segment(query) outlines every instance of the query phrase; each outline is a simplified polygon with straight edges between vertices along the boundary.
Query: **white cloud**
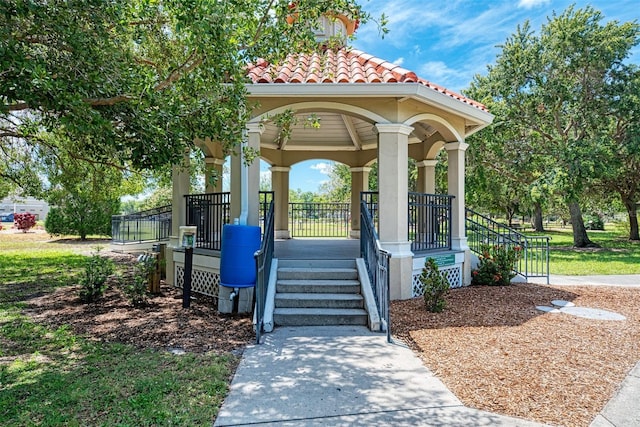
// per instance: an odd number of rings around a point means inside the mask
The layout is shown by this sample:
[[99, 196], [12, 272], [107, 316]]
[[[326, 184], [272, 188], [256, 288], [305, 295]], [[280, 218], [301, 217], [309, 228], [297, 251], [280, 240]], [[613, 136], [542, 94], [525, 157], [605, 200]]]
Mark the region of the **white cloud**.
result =
[[400, 57], [398, 58], [392, 62], [394, 64], [400, 66], [404, 63], [404, 58], [402, 57]]
[[519, 8], [531, 9], [540, 6], [545, 5], [550, 3], [550, 0], [521, 0], [517, 3]]
[[434, 83], [442, 84], [441, 82], [455, 74], [455, 70], [448, 67], [447, 64], [442, 61], [430, 61], [423, 64], [420, 70], [420, 76]]
[[332, 169], [333, 165], [331, 163], [319, 162], [321, 163], [316, 163], [310, 166], [310, 169], [317, 171], [322, 174], [325, 175], [329, 175]]

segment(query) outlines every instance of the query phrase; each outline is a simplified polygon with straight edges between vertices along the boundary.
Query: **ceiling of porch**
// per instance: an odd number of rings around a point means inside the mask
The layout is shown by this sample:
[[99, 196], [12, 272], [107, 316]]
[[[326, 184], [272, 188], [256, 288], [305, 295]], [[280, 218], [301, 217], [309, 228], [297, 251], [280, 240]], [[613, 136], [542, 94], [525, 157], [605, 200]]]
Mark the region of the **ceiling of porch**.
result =
[[[287, 136], [278, 125], [272, 122], [264, 123], [264, 131], [261, 137], [261, 147], [287, 151], [355, 151], [377, 149], [377, 130], [375, 125], [360, 118], [344, 114], [332, 112], [320, 112], [318, 113], [296, 113], [292, 122], [291, 131]], [[416, 143], [426, 139], [435, 133], [436, 129], [425, 123], [413, 123], [414, 130], [409, 138], [409, 143]]]

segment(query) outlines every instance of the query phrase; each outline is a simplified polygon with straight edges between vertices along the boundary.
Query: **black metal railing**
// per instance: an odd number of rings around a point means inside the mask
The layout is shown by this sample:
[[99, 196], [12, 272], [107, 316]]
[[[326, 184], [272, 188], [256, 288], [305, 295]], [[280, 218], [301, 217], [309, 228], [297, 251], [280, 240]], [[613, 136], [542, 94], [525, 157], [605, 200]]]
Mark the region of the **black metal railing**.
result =
[[445, 250], [451, 250], [451, 207], [454, 196], [416, 193], [409, 193], [409, 239], [412, 243], [412, 251], [416, 253]]
[[292, 237], [349, 237], [350, 229], [350, 203], [336, 203], [330, 202], [326, 203], [306, 202], [302, 203], [289, 203], [289, 220], [290, 232]]
[[272, 262], [274, 253], [274, 204], [272, 199], [268, 204], [265, 217], [261, 247], [254, 255], [256, 262], [255, 313], [256, 323], [255, 327], [256, 335], [256, 343], [259, 344], [263, 328], [265, 307], [266, 303], [266, 296], [268, 288]]
[[[231, 194], [228, 192], [210, 193], [185, 196], [186, 202], [186, 225], [197, 226], [196, 243], [197, 248], [213, 250], [221, 250], [221, 245], [222, 231], [224, 224], [231, 223], [230, 211], [231, 207]], [[273, 201], [273, 192], [259, 192], [259, 224], [264, 234], [265, 220], [270, 203]]]
[[269, 208], [274, 200], [274, 191], [259, 191], [259, 218], [261, 229], [264, 234], [265, 230], [265, 226], [266, 220], [268, 213]]
[[[411, 248], [414, 253], [422, 253], [434, 251], [451, 250], [452, 202], [454, 196], [446, 195], [414, 193], [408, 193], [408, 226], [407, 237], [411, 244]], [[379, 224], [378, 205], [378, 192], [361, 192], [361, 199], [372, 216], [372, 221], [377, 231]]]
[[125, 215], [116, 215], [112, 216], [112, 243], [138, 243], [152, 241], [168, 240], [171, 232], [172, 212], [171, 205], [169, 205]]
[[202, 249], [221, 250], [222, 231], [224, 224], [230, 223], [230, 192], [223, 192], [221, 193], [210, 193], [185, 196], [186, 202], [186, 225], [193, 226], [197, 226], [196, 241], [196, 247]]
[[522, 275], [527, 279], [533, 277], [546, 277], [549, 284], [549, 236], [528, 236], [495, 221], [470, 209], [466, 209], [466, 233], [468, 244], [471, 250], [477, 254], [481, 254], [484, 245], [503, 245], [507, 247], [521, 247], [522, 255], [514, 269], [515, 273]]
[[361, 256], [364, 260], [374, 295], [375, 300], [379, 315], [382, 321], [381, 328], [387, 332], [387, 341], [391, 343], [390, 304], [389, 262], [390, 258], [390, 253], [382, 249], [374, 226], [372, 213], [369, 210], [365, 200], [361, 200], [361, 213], [360, 218], [361, 222], [360, 245]]
[[363, 201], [366, 205], [372, 219], [375, 230], [379, 230], [379, 221], [378, 196], [379, 196], [378, 192], [361, 192], [360, 194], [361, 204]]

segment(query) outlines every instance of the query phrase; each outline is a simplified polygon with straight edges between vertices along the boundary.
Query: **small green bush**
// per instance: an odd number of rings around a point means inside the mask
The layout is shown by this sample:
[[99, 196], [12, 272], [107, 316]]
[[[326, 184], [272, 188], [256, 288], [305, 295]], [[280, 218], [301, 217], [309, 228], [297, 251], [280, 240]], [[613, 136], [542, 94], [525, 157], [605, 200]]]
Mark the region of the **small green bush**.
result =
[[422, 285], [423, 298], [426, 308], [431, 312], [440, 312], [445, 308], [446, 304], [445, 296], [450, 288], [450, 284], [445, 273], [441, 273], [438, 268], [438, 266], [433, 258], [427, 258], [419, 279]]
[[482, 253], [479, 257], [480, 262], [478, 268], [472, 272], [472, 285], [480, 285], [505, 286], [510, 284], [512, 278], [516, 276], [514, 269], [521, 256], [521, 246], [489, 245], [482, 246]]
[[88, 259], [83, 276], [80, 283], [81, 287], [79, 294], [82, 301], [86, 303], [96, 302], [104, 293], [107, 287], [106, 282], [109, 277], [114, 271], [114, 265], [111, 260], [100, 255], [100, 248], [97, 248], [95, 253]]
[[585, 228], [588, 230], [601, 230], [601, 231], [605, 229], [605, 226], [603, 218], [598, 214], [594, 213], [594, 214], [589, 215], [585, 224]]
[[143, 258], [136, 263], [133, 268], [133, 275], [129, 280], [122, 282], [121, 287], [123, 292], [131, 304], [137, 307], [146, 304], [148, 295], [147, 289], [150, 275], [155, 268], [156, 259], [152, 258]]

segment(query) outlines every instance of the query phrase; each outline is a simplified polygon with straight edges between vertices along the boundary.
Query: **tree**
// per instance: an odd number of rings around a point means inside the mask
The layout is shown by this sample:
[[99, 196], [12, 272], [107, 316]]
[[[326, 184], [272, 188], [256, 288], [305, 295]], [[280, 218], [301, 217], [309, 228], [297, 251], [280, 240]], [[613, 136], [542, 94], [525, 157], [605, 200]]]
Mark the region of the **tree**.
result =
[[45, 168], [50, 186], [48, 193], [48, 202], [52, 206], [45, 222], [46, 231], [53, 235], [68, 234], [78, 234], [82, 240], [86, 240], [88, 234], [111, 235], [111, 216], [119, 213], [120, 207], [120, 197], [130, 191], [124, 178], [121, 170], [105, 165], [87, 162], [67, 157], [45, 157]]
[[[58, 1], [7, 0], [0, 3], [0, 15], [4, 20], [0, 28], [0, 133], [0, 175], [24, 187], [30, 178], [38, 177], [36, 160], [46, 150], [87, 162], [112, 165], [119, 168], [158, 169], [178, 162], [197, 136], [207, 136], [223, 142], [227, 153], [239, 143], [247, 115], [245, 65], [260, 58], [275, 62], [292, 50], [306, 51], [316, 48], [312, 26], [325, 11], [341, 11], [364, 23], [370, 17], [352, 0], [308, 0], [293, 2], [270, 0], [221, 1], [119, 0], [108, 2], [97, 0]], [[52, 146], [43, 135], [50, 132], [62, 132], [64, 144]], [[297, 18], [290, 26], [285, 18], [293, 13]]]
[[600, 174], [598, 184], [606, 192], [618, 193], [628, 215], [630, 228], [629, 240], [640, 240], [640, 235], [637, 216], [637, 207], [640, 200], [640, 70], [636, 65], [623, 68], [613, 76], [609, 98], [611, 105], [609, 119], [610, 131], [599, 141], [606, 151], [606, 160], [598, 170]]
[[519, 140], [532, 142], [532, 154], [539, 156], [541, 165], [546, 165], [540, 171], [548, 182], [553, 182], [555, 191], [561, 194], [570, 211], [575, 247], [593, 246], [587, 235], [580, 207], [585, 188], [594, 183], [600, 155], [606, 152], [598, 143], [608, 131], [608, 122], [601, 119], [608, 115], [610, 106], [606, 96], [612, 76], [622, 67], [622, 62], [639, 40], [640, 29], [636, 22], [620, 23], [614, 21], [602, 24], [603, 15], [589, 6], [581, 10], [570, 7], [560, 15], [554, 14], [541, 29], [539, 36], [535, 35], [527, 22], [506, 40], [494, 65], [488, 67], [488, 75], [474, 78], [471, 91], [484, 91], [493, 102], [505, 107], [497, 122], [512, 129], [511, 134], [520, 136]]

